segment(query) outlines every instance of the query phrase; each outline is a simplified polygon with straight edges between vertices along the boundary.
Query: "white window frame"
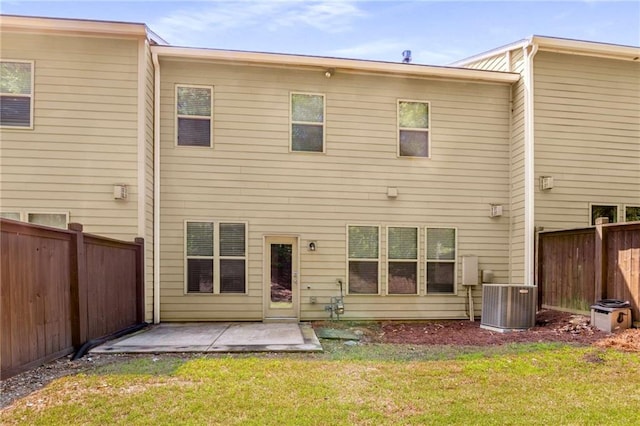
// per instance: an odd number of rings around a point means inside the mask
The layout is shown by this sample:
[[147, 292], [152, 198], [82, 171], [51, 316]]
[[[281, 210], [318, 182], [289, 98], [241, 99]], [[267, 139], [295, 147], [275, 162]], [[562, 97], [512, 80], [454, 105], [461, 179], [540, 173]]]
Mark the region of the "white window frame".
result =
[[[431, 117], [432, 115], [431, 102], [429, 101], [410, 99], [397, 99], [396, 105], [397, 143], [397, 151], [396, 153], [398, 158], [425, 159], [430, 159], [432, 156], [432, 132]], [[428, 113], [428, 120], [427, 129], [421, 128], [416, 128], [400, 127], [400, 102], [410, 103], [421, 103], [427, 105]], [[421, 131], [427, 133], [427, 148], [428, 154], [426, 157], [418, 156], [408, 156], [400, 154], [400, 136], [401, 130], [414, 131]]]
[[29, 223], [41, 226], [48, 226], [46, 225], [41, 225], [30, 221], [30, 215], [34, 214], [45, 215], [65, 215], [65, 227], [60, 229], [68, 229], [69, 221], [69, 212], [43, 211], [26, 211], [24, 214], [23, 221]]
[[640, 205], [630, 204], [625, 204], [623, 207], [623, 218], [625, 223], [629, 223], [626, 218], [627, 214], [627, 208], [639, 208], [640, 210]]
[[622, 210], [620, 205], [616, 203], [600, 202], [593, 202], [589, 204], [588, 215], [588, 226], [596, 226], [592, 221], [592, 211], [594, 206], [609, 207], [616, 207], [616, 222], [613, 223], [618, 223], [622, 222], [620, 216]]
[[[204, 85], [182, 84], [175, 84], [174, 93], [174, 106], [175, 118], [174, 125], [175, 129], [174, 134], [175, 147], [179, 148], [194, 149], [212, 149], [214, 145], [213, 143], [214, 137], [213, 119], [214, 111], [214, 86]], [[211, 91], [210, 114], [208, 117], [203, 116], [178, 114], [178, 88], [197, 88], [208, 89]], [[179, 145], [178, 141], [179, 125], [179, 118], [195, 119], [202, 120], [208, 119], [210, 123], [210, 129], [209, 146]]]
[[[457, 281], [458, 279], [458, 253], [459, 249], [458, 240], [458, 228], [451, 226], [425, 226], [424, 230], [425, 234], [424, 251], [424, 262], [425, 273], [424, 271], [425, 279], [424, 278], [425, 286], [425, 295], [430, 297], [433, 296], [447, 296], [456, 295], [458, 291]], [[454, 239], [455, 251], [455, 255], [453, 260], [445, 259], [441, 260], [437, 259], [428, 259], [428, 229], [453, 229], [455, 233]], [[450, 293], [429, 293], [428, 284], [428, 263], [453, 263], [453, 291]]]
[[[248, 269], [249, 256], [248, 255], [248, 235], [248, 221], [234, 220], [189, 219], [184, 221], [183, 236], [183, 262], [184, 268], [183, 279], [184, 283], [183, 290], [185, 295], [192, 296], [239, 296], [248, 294], [248, 286], [249, 282]], [[213, 247], [213, 256], [187, 256], [187, 223], [212, 223], [214, 236]], [[188, 292], [188, 259], [210, 259], [213, 264], [213, 292]], [[220, 260], [225, 260], [230, 259], [245, 260], [245, 265], [244, 271], [245, 277], [245, 285], [244, 292], [220, 292]], [[220, 256], [220, 224], [243, 224], [245, 232], [245, 253], [243, 257], [237, 256]]]
[[[381, 270], [381, 253], [382, 249], [381, 242], [381, 231], [382, 227], [378, 224], [366, 224], [350, 223], [346, 225], [346, 248], [345, 252], [346, 260], [346, 295], [365, 296], [377, 296], [381, 295], [381, 285], [380, 285], [382, 277]], [[378, 230], [378, 255], [377, 259], [357, 258], [349, 258], [349, 227], [376, 227]], [[377, 289], [376, 293], [350, 293], [349, 268], [350, 261], [377, 262], [378, 268], [378, 274]]]
[[4, 93], [0, 93], [0, 96], [26, 97], [30, 98], [30, 109], [29, 126], [20, 126], [2, 125], [0, 122], [0, 128], [6, 129], [23, 130], [34, 130], [34, 108], [35, 98], [34, 94], [35, 90], [35, 61], [31, 60], [25, 60], [2, 58], [0, 62], [11, 63], [26, 63], [30, 64], [31, 68], [31, 92], [29, 95], [21, 94]]
[[[326, 153], [326, 94], [321, 93], [297, 92], [293, 91], [289, 93], [289, 152], [292, 153], [317, 155]], [[323, 100], [323, 119], [322, 123], [315, 122], [297, 121], [293, 120], [293, 95], [321, 96]], [[322, 151], [303, 151], [293, 150], [293, 124], [312, 125], [322, 127]]]
[[[390, 296], [412, 296], [419, 295], [421, 286], [420, 271], [420, 260], [421, 256], [420, 243], [420, 227], [411, 225], [387, 225], [386, 230], [386, 294]], [[389, 243], [390, 245], [389, 230], [391, 228], [408, 228], [416, 230], [416, 259], [395, 259], [390, 257], [390, 250]], [[391, 293], [389, 285], [390, 274], [389, 271], [389, 265], [391, 262], [398, 263], [416, 263], [416, 293]]]

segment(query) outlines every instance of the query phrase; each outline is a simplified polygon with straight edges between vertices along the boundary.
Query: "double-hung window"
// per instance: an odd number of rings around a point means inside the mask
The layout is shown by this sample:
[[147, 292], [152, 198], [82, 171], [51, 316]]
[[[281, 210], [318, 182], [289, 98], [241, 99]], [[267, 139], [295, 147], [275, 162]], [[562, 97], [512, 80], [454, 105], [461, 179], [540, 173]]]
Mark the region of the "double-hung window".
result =
[[34, 76], [33, 69], [35, 64], [31, 61], [5, 60], [0, 60], [0, 126], [4, 127], [30, 129], [33, 128], [33, 94]]
[[387, 228], [387, 264], [388, 294], [417, 294], [418, 290], [418, 227], [390, 227]]
[[348, 255], [348, 294], [379, 294], [379, 272], [380, 252], [379, 248], [380, 242], [380, 226], [348, 226]]
[[403, 100], [399, 100], [397, 113], [398, 117], [398, 155], [402, 157], [422, 157], [426, 158], [430, 157], [430, 106], [429, 102]]
[[185, 146], [208, 147], [212, 146], [212, 120], [213, 98], [213, 88], [210, 86], [198, 86], [176, 85], [176, 138], [178, 146]]
[[426, 230], [426, 290], [427, 294], [454, 294], [456, 289], [456, 271], [457, 249], [457, 233], [455, 228], [428, 228]]
[[324, 130], [325, 124], [325, 97], [321, 94], [291, 93], [291, 110], [290, 149], [294, 152], [319, 152], [321, 153], [325, 151], [325, 134]]
[[187, 293], [207, 293], [211, 294], [238, 293], [242, 294], [246, 292], [247, 260], [247, 223], [229, 222], [217, 222], [187, 221], [185, 233], [185, 277]]

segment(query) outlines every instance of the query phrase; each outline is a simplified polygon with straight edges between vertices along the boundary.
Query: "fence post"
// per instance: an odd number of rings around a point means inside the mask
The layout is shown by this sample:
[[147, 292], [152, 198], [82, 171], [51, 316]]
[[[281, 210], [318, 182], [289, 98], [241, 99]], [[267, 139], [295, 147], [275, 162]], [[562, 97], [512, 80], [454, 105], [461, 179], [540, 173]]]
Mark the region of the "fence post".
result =
[[70, 256], [70, 283], [72, 343], [76, 350], [87, 341], [88, 326], [87, 299], [87, 288], [88, 284], [87, 279], [85, 246], [84, 244], [83, 225], [78, 223], [70, 223], [67, 228], [74, 232], [71, 239]]
[[134, 240], [137, 245], [136, 250], [136, 314], [137, 322], [140, 323], [144, 322], [145, 318], [145, 283], [144, 279], [145, 275], [144, 270], [144, 261], [145, 255], [144, 242], [143, 238], [138, 237]]
[[594, 303], [606, 297], [607, 265], [607, 256], [606, 229], [603, 225], [608, 224], [609, 220], [607, 217], [601, 217], [596, 219], [595, 246], [595, 263], [594, 267], [595, 281], [595, 298]]

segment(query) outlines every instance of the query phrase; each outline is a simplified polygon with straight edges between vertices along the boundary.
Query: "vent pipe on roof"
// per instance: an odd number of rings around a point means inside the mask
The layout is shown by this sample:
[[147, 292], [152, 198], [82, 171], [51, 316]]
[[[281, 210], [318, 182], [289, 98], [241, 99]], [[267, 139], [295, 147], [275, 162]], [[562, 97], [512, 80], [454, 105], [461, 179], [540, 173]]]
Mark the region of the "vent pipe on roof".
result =
[[406, 50], [402, 52], [403, 59], [402, 62], [405, 63], [410, 63], [412, 59], [411, 56], [411, 50]]

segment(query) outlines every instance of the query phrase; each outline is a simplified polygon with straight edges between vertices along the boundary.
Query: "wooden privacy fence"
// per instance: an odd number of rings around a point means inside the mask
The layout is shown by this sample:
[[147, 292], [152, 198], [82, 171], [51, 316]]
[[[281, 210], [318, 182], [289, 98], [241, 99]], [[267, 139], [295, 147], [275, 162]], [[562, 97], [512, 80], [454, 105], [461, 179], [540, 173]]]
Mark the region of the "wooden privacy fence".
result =
[[67, 231], [4, 219], [0, 219], [1, 296], [0, 331], [0, 377], [6, 378], [45, 362], [71, 353], [89, 340], [105, 336], [144, 321], [143, 286], [143, 240], [138, 238], [132, 243], [83, 233], [81, 224], [70, 224]]
[[545, 232], [538, 233], [538, 274], [539, 298], [542, 307], [561, 310], [582, 312], [589, 311], [590, 307], [595, 301], [603, 299], [619, 299], [630, 302], [632, 306], [632, 314], [635, 321], [640, 320], [640, 222], [622, 224], [606, 224], [588, 228]]

